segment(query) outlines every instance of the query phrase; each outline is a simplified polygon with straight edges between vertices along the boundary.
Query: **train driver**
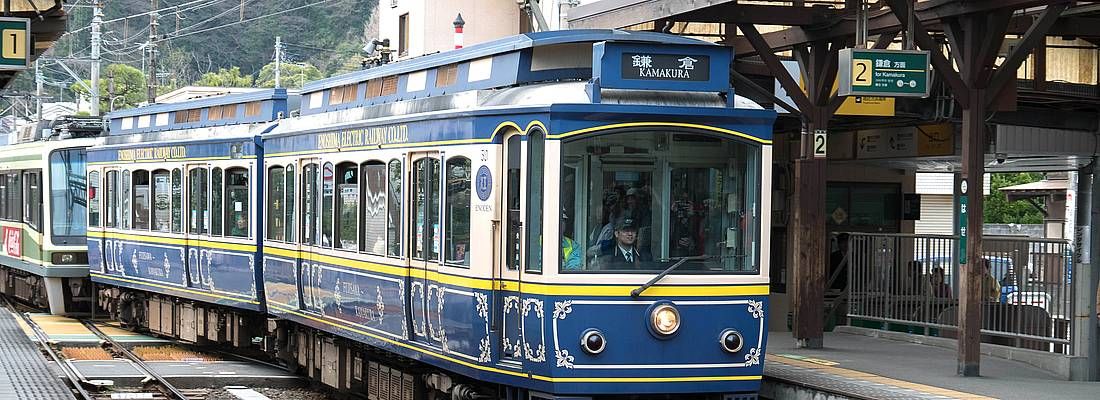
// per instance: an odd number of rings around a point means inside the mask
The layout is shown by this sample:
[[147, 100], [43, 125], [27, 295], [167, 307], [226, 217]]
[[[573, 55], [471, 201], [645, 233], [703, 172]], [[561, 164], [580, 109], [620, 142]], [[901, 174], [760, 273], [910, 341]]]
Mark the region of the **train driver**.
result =
[[609, 254], [602, 256], [600, 260], [600, 268], [608, 270], [633, 269], [641, 269], [641, 262], [651, 261], [646, 255], [638, 251], [637, 246], [637, 238], [638, 228], [634, 220], [630, 218], [623, 218], [616, 223], [614, 234], [616, 242]]

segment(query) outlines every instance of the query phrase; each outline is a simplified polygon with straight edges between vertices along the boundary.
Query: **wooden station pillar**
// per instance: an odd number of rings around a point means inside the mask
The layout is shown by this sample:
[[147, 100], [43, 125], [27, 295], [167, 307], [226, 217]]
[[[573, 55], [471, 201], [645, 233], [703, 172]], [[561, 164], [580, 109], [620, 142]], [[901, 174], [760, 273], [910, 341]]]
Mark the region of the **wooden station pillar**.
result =
[[[1052, 1], [1034, 22], [1017, 45], [999, 66], [996, 61], [1008, 24], [1015, 10], [1007, 8], [981, 12], [965, 13], [945, 18], [944, 27], [951, 60], [947, 59], [940, 44], [930, 36], [919, 20], [912, 24], [915, 28], [913, 34], [917, 46], [930, 52], [933, 68], [947, 83], [962, 109], [962, 141], [963, 145], [962, 178], [970, 188], [967, 192], [967, 229], [965, 241], [965, 264], [961, 264], [958, 332], [958, 374], [964, 376], [980, 376], [980, 331], [983, 323], [981, 294], [982, 268], [983, 177], [984, 173], [986, 121], [991, 109], [1008, 82], [1014, 81], [1018, 68], [1039, 41], [1044, 41], [1046, 33], [1068, 5], [1066, 1]], [[907, 0], [886, 0], [892, 11], [903, 27], [908, 22]]]

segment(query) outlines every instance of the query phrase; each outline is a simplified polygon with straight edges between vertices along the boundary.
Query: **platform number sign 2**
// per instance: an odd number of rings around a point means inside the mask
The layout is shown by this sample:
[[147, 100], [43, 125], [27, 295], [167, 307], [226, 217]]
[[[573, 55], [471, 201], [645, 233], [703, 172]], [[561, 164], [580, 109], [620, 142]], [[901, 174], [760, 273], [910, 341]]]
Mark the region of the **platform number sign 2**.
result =
[[853, 60], [852, 73], [852, 86], [871, 86], [873, 73], [871, 60]]
[[0, 70], [17, 70], [26, 69], [30, 60], [31, 50], [29, 19], [21, 18], [0, 18]]
[[814, 130], [813, 141], [812, 148], [813, 146], [813, 158], [826, 158], [827, 150], [827, 136], [825, 130]]

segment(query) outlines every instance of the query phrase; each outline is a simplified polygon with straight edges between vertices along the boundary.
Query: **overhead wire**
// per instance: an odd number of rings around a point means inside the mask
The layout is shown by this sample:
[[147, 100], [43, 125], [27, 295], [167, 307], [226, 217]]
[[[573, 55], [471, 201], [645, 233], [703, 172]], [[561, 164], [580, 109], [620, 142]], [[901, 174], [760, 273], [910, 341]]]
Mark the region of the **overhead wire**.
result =
[[157, 42], [163, 42], [196, 34], [203, 33], [231, 26], [233, 26], [258, 20], [291, 12], [314, 6], [322, 5], [326, 3], [346, 1], [347, 0], [321, 0], [316, 2], [311, 3], [300, 6], [279, 11], [230, 23], [191, 32], [175, 35], [168, 36], [162, 39], [158, 39]]

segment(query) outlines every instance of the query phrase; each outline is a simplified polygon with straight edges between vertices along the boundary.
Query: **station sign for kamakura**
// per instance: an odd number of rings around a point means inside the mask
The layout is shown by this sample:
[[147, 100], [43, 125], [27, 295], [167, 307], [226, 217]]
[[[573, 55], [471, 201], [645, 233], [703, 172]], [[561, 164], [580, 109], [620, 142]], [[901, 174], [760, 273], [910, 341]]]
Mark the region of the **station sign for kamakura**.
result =
[[705, 55], [683, 55], [648, 53], [638, 53], [622, 52], [621, 74], [623, 79], [677, 81], [710, 81], [710, 57]]

